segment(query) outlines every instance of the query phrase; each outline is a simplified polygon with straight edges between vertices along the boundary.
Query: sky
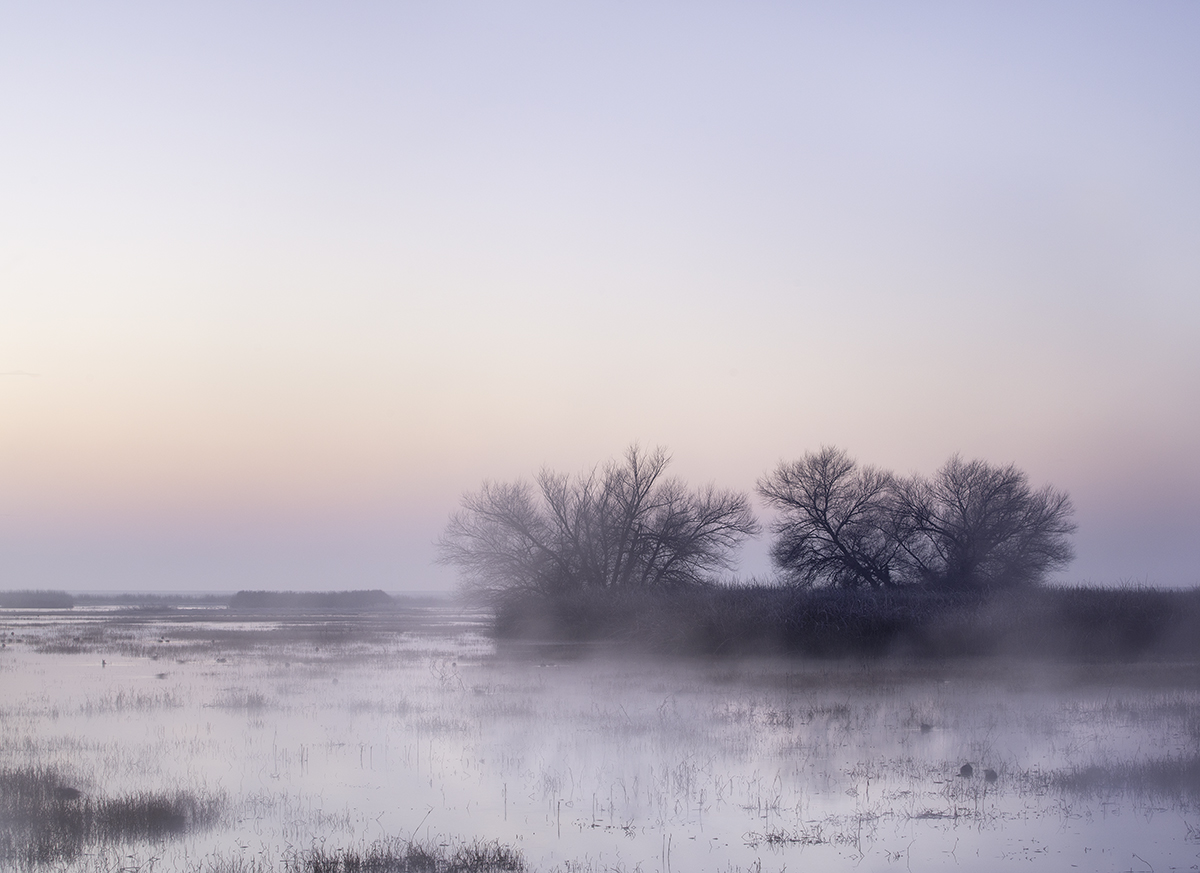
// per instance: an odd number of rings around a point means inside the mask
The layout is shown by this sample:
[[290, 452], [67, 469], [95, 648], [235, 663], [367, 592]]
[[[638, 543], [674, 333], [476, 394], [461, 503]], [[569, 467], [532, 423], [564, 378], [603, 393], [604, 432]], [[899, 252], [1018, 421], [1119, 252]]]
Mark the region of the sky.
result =
[[[1200, 583], [1200, 9], [1196, 3], [1088, 3], [9, 3], [0, 13], [0, 589], [223, 591], [245, 588], [435, 590], [453, 586], [453, 571], [434, 565], [436, 539], [465, 491], [551, 469], [575, 472], [620, 455], [630, 443], [668, 447], [679, 478], [747, 491], [776, 465], [828, 444], [898, 473], [931, 473], [953, 453], [1017, 467], [1073, 496], [1079, 529], [1065, 583], [1193, 586]], [[768, 576], [766, 536], [742, 549], [738, 577]]]

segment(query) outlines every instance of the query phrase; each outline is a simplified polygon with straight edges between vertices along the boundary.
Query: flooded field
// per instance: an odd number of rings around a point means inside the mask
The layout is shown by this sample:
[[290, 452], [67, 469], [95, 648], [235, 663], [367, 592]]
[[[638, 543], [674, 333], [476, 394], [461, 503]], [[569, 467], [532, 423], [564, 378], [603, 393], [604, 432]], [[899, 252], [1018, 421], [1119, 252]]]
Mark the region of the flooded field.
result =
[[[289, 869], [318, 853], [333, 859], [387, 844], [441, 851], [500, 846], [492, 866], [511, 866], [517, 852], [531, 870], [597, 871], [848, 870], [1194, 870], [1200, 866], [1200, 673], [1195, 665], [1041, 665], [982, 662], [944, 664], [689, 660], [495, 645], [485, 634], [484, 616], [428, 604], [368, 615], [232, 614], [219, 609], [0, 611], [0, 811], [0, 864], [5, 869], [88, 871], [257, 871]], [[81, 824], [71, 839], [47, 831], [52, 816]], [[46, 806], [36, 817], [23, 804], [36, 795]]]

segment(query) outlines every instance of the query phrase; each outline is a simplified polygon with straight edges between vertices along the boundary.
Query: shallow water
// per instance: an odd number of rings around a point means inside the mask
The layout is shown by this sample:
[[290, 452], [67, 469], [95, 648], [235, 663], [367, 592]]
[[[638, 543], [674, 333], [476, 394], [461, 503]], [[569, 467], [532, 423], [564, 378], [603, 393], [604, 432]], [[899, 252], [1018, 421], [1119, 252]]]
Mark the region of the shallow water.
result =
[[[70, 860], [63, 869], [110, 869], [114, 857], [157, 870], [207, 869], [242, 858], [272, 864], [314, 845], [354, 847], [388, 836], [447, 842], [496, 839], [519, 848], [534, 869], [751, 870], [807, 869], [1136, 870], [1194, 869], [1200, 858], [1200, 813], [1189, 789], [1153, 776], [1200, 755], [1200, 678], [1194, 665], [1041, 667], [1027, 664], [811, 664], [774, 660], [732, 662], [600, 656], [529, 647], [498, 652], [482, 632], [480, 616], [426, 608], [393, 616], [250, 616], [243, 623], [224, 613], [165, 614], [0, 612], [0, 769], [52, 765], [88, 797], [179, 788], [228, 800], [222, 827], [155, 844], [108, 846]], [[1096, 778], [1077, 786], [1070, 775], [1087, 771]], [[967, 761], [975, 768], [970, 779], [957, 775]]]

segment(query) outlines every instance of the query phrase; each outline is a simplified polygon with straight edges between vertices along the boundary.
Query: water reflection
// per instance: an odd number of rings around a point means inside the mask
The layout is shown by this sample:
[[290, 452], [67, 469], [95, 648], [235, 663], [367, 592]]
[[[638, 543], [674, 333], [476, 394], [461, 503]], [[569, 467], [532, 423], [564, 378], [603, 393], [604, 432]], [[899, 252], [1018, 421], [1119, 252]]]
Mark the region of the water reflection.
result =
[[229, 615], [2, 615], [6, 647], [0, 654], [0, 769], [53, 767], [86, 798], [115, 798], [153, 792], [223, 800], [225, 812], [217, 825], [154, 844], [130, 839], [110, 851], [155, 860], [155, 869], [191, 869], [242, 858], [275, 865], [311, 846], [363, 846], [385, 838], [494, 839], [520, 850], [534, 868], [680, 870], [820, 868], [1001, 870], [1013, 867], [1112, 869], [1167, 868], [1194, 864], [1200, 791], [1200, 680], [1190, 666], [1040, 666], [991, 663], [915, 664], [671, 661], [523, 647], [499, 652], [482, 633], [481, 617], [424, 607], [421, 612], [357, 619], [342, 615], [237, 618]]

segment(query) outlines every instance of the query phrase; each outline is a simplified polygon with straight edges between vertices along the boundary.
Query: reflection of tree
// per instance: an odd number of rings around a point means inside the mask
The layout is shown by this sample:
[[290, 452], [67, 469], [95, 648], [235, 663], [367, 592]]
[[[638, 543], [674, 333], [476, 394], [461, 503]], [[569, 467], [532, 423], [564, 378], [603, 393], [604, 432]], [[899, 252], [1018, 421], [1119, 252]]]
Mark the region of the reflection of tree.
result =
[[485, 483], [479, 491], [465, 496], [461, 510], [452, 516], [439, 542], [439, 561], [459, 568], [469, 591], [489, 599], [521, 591], [552, 594], [584, 589], [666, 590], [693, 587], [707, 582], [713, 573], [728, 566], [733, 548], [759, 530], [745, 494], [708, 487], [694, 492], [677, 480], [663, 478], [669, 459], [662, 449], [647, 453], [633, 445], [621, 461], [573, 478], [545, 470], [536, 478], [536, 488], [526, 483]]

